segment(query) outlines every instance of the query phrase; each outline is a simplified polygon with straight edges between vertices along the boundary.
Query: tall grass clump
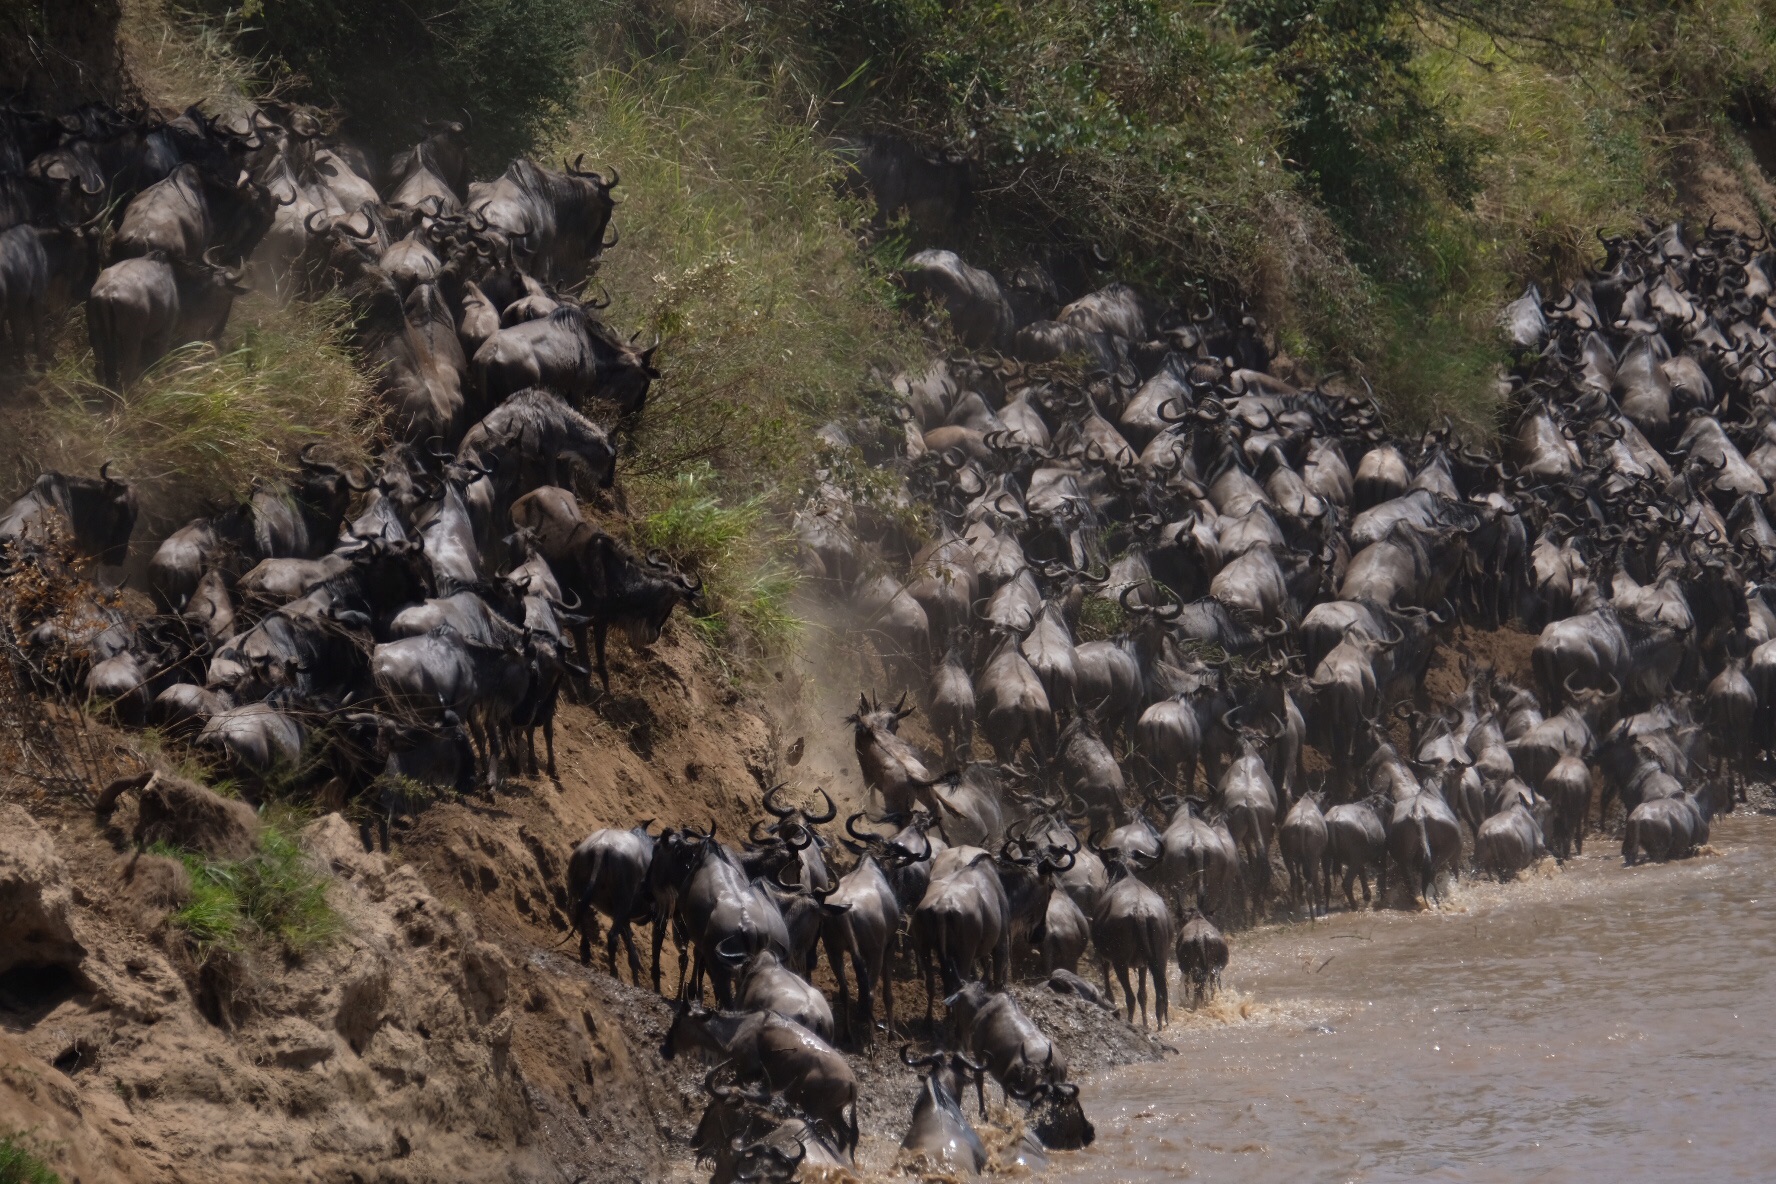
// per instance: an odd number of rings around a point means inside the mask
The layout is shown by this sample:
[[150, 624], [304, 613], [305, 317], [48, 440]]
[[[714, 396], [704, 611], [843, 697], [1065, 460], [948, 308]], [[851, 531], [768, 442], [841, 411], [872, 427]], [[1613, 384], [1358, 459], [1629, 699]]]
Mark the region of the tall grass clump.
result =
[[198, 343], [173, 352], [128, 392], [114, 392], [94, 382], [91, 355], [78, 324], [67, 336], [81, 344], [66, 348], [57, 367], [14, 401], [17, 406], [3, 450], [11, 488], [29, 482], [41, 467], [88, 474], [107, 461], [135, 484], [149, 526], [165, 532], [205, 507], [244, 496], [255, 478], [271, 477], [290, 466], [305, 443], [321, 443], [327, 456], [360, 456], [375, 425], [373, 395], [347, 344], [349, 308], [341, 297], [283, 305], [257, 295], [238, 301], [220, 349]]
[[847, 408], [870, 360], [910, 353], [910, 336], [893, 309], [893, 290], [857, 248], [853, 208], [833, 190], [838, 168], [810, 125], [788, 118], [765, 87], [727, 57], [699, 51], [643, 57], [631, 46], [611, 49], [617, 60], [593, 70], [584, 83], [576, 115], [557, 145], [562, 152], [620, 168], [622, 203], [614, 218], [622, 243], [607, 254], [596, 281], [614, 298], [606, 320], [662, 342], [655, 362], [667, 376], [654, 392], [620, 467], [625, 479], [646, 489], [699, 462], [710, 466], [724, 492], [769, 495], [807, 480], [815, 443], [809, 429]]
[[241, 53], [234, 38], [244, 28], [238, 14], [217, 19], [204, 18], [168, 0], [121, 0], [118, 40], [124, 67], [137, 87], [158, 106], [181, 110], [194, 104], [213, 112], [238, 109], [271, 90], [264, 64], [252, 62]]
[[342, 922], [327, 900], [329, 877], [316, 869], [294, 838], [294, 817], [273, 812], [263, 825], [259, 852], [240, 861], [215, 860], [194, 852], [157, 844], [154, 853], [178, 859], [185, 866], [191, 882], [191, 899], [168, 918], [171, 924], [184, 932], [201, 957], [213, 952], [236, 953], [252, 946], [272, 947], [294, 957], [325, 944], [341, 932]]
[[16, 1132], [0, 1132], [0, 1184], [61, 1184], [61, 1178], [42, 1158], [31, 1151], [23, 1141], [23, 1134]]
[[703, 47], [644, 55], [641, 47], [624, 39], [605, 47], [605, 62], [586, 77], [575, 116], [554, 147], [620, 169], [619, 246], [607, 253], [595, 282], [613, 297], [606, 320], [661, 344], [655, 362], [664, 373], [622, 449], [618, 470], [635, 519], [635, 540], [704, 579], [710, 613], [699, 626], [710, 640], [749, 652], [778, 649], [794, 635], [786, 523], [818, 466], [814, 428], [851, 413], [869, 366], [911, 358], [916, 342], [895, 306], [895, 290], [858, 243], [859, 210], [838, 195], [836, 166], [811, 125], [788, 116], [745, 61]]
[[631, 529], [635, 543], [646, 551], [660, 551], [681, 569], [703, 580], [704, 614], [693, 619], [701, 635], [711, 642], [765, 651], [777, 650], [792, 640], [800, 624], [789, 605], [797, 585], [796, 572], [784, 563], [790, 540], [769, 514], [760, 494], [725, 505], [713, 470], [704, 462], [678, 473], [666, 488], [653, 492], [653, 509], [638, 518]]

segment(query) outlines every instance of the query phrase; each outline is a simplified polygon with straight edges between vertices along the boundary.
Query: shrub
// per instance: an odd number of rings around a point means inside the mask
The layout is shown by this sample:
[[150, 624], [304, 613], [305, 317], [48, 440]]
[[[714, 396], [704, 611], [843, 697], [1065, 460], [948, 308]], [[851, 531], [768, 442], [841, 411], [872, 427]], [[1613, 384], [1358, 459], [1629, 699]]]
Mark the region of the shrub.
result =
[[785, 114], [745, 60], [703, 49], [646, 58], [637, 44], [621, 40], [605, 48], [610, 62], [586, 78], [577, 112], [555, 147], [620, 169], [622, 203], [615, 216], [622, 243], [607, 254], [597, 278], [614, 300], [605, 316], [611, 323], [662, 341], [656, 362], [665, 375], [621, 448], [619, 475], [635, 517], [634, 542], [644, 550], [657, 548], [704, 581], [710, 612], [698, 628], [710, 640], [750, 652], [785, 644], [797, 627], [788, 605], [796, 580], [776, 559], [787, 551], [784, 523], [819, 464], [814, 428], [855, 408], [858, 387], [872, 363], [892, 364], [912, 355], [916, 340], [894, 307], [894, 292], [870, 256], [858, 250], [855, 208], [834, 193], [835, 165], [810, 126]]
[[704, 580], [705, 616], [695, 619], [700, 633], [710, 642], [731, 644], [751, 642], [760, 650], [775, 650], [789, 641], [800, 624], [789, 607], [797, 582], [795, 573], [783, 567], [777, 557], [787, 549], [787, 541], [767, 517], [762, 498], [755, 496], [735, 505], [723, 505], [715, 490], [717, 483], [713, 469], [703, 463], [678, 474], [659, 498], [657, 506], [634, 522], [634, 540], [642, 549], [663, 551], [678, 567]]
[[334, 0], [247, 0], [237, 10], [230, 0], [201, 0], [201, 10], [212, 18], [235, 19], [243, 26], [238, 40], [248, 54], [269, 59], [294, 76], [290, 89], [325, 106], [338, 106], [349, 121], [349, 133], [384, 153], [411, 145], [426, 119], [456, 119], [468, 122], [472, 148], [483, 167], [502, 167], [510, 156], [525, 151], [562, 116], [573, 96], [589, 7], [583, 0], [426, 0], [397, 5]]
[[215, 861], [200, 854], [160, 845], [154, 853], [179, 859], [186, 867], [193, 888], [190, 901], [170, 916], [171, 923], [184, 931], [201, 955], [214, 951], [237, 951], [252, 943], [272, 944], [295, 956], [330, 941], [340, 931], [341, 921], [327, 901], [328, 877], [317, 871], [293, 837], [294, 815], [275, 813], [265, 820], [259, 852], [242, 861]]
[[61, 1179], [42, 1158], [31, 1152], [24, 1144], [22, 1134], [0, 1132], [0, 1184], [61, 1184]]

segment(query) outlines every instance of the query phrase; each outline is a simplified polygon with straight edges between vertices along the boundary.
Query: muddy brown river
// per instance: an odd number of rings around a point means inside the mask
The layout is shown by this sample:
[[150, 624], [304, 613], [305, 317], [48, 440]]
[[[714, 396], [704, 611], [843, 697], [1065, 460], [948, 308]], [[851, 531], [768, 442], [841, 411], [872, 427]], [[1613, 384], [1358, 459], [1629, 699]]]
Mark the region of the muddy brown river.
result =
[[1672, 865], [1623, 868], [1617, 846], [1601, 842], [1562, 871], [1531, 875], [1510, 886], [1463, 882], [1440, 913], [1340, 913], [1326, 921], [1257, 931], [1237, 939], [1219, 1016], [1176, 1017], [1167, 1035], [1179, 1057], [1100, 1074], [1082, 1091], [1100, 1136], [1092, 1150], [1057, 1158], [1055, 1178], [1099, 1184], [1163, 1181], [1776, 1181], [1776, 818], [1736, 816], [1716, 821], [1712, 855]]

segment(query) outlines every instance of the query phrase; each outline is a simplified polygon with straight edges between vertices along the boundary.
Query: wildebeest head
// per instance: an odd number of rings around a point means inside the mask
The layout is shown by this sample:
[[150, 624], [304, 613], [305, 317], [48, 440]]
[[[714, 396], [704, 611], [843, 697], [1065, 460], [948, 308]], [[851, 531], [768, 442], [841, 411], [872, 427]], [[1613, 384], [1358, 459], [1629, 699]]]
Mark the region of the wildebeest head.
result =
[[300, 471], [291, 489], [297, 500], [307, 504], [327, 518], [337, 519], [344, 515], [354, 493], [367, 491], [372, 486], [335, 464], [315, 459], [311, 454], [318, 444], [311, 443], [302, 447], [299, 457]]
[[1027, 1126], [1047, 1148], [1061, 1150], [1075, 1150], [1090, 1146], [1095, 1139], [1095, 1128], [1085, 1115], [1079, 1101], [1079, 1086], [1064, 1082], [1041, 1082], [1033, 1090], [1016, 1092], [1015, 1097], [1033, 1103], [1026, 1119]]
[[27, 494], [6, 511], [0, 522], [0, 538], [16, 539], [43, 527], [46, 514], [52, 520], [59, 517], [63, 528], [69, 531], [79, 552], [102, 564], [115, 565], [125, 562], [138, 510], [136, 495], [128, 482], [109, 476], [109, 462], [105, 462], [97, 478], [70, 477], [51, 470], [40, 475]]
[[858, 734], [872, 733], [891, 734], [898, 732], [898, 722], [914, 713], [914, 709], [905, 706], [907, 695], [903, 694], [895, 707], [885, 707], [872, 701], [866, 692], [860, 692], [858, 712], [845, 717], [845, 721], [853, 724]]

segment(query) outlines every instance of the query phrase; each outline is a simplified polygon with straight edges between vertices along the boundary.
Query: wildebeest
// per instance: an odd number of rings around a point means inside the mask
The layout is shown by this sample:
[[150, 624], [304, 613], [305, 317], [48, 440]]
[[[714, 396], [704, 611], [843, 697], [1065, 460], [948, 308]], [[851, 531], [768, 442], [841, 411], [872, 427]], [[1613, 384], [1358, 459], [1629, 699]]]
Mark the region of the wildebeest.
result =
[[207, 259], [192, 261], [169, 257], [158, 251], [116, 262], [98, 275], [87, 298], [87, 324], [100, 381], [120, 391], [134, 384], [152, 364], [179, 346], [198, 341], [214, 342], [222, 338], [235, 297], [246, 294], [239, 272], [216, 266]]
[[1067, 1063], [1048, 1036], [1019, 1006], [1009, 993], [990, 990], [979, 982], [968, 982], [946, 999], [951, 1027], [960, 1045], [998, 1081], [1008, 1096], [1032, 1094], [1046, 1084], [1066, 1081]]
[[[1173, 942], [1173, 922], [1163, 899], [1134, 876], [1125, 861], [1118, 859], [1111, 862], [1113, 879], [1091, 920], [1092, 939], [1102, 959], [1106, 994], [1109, 990], [1110, 970], [1114, 968], [1127, 1004], [1127, 1017], [1133, 1022], [1138, 999], [1142, 1025], [1147, 1024], [1147, 979], [1152, 976], [1155, 1000], [1154, 1025], [1163, 1029], [1168, 1019], [1167, 964]], [[1136, 972], [1139, 991], [1131, 990], [1129, 974], [1131, 966]]]
[[1200, 910], [1192, 908], [1184, 915], [1179, 934], [1176, 952], [1181, 974], [1193, 986], [1193, 1006], [1199, 1006], [1207, 995], [1219, 989], [1221, 976], [1229, 961], [1229, 948], [1224, 936]]
[[516, 392], [533, 387], [545, 387], [573, 400], [599, 399], [614, 403], [623, 414], [633, 413], [644, 405], [651, 382], [661, 375], [651, 364], [655, 347], [640, 348], [619, 338], [613, 331], [577, 305], [566, 303], [545, 317], [500, 329], [477, 350], [470, 363], [482, 406], [490, 408]]
[[680, 1005], [660, 1049], [668, 1061], [684, 1048], [696, 1049], [733, 1062], [741, 1081], [762, 1081], [815, 1119], [826, 1122], [839, 1137], [841, 1150], [854, 1153], [860, 1136], [857, 1117], [857, 1081], [845, 1058], [803, 1026], [769, 1011], [738, 1014], [710, 1012], [687, 1002]]
[[833, 1037], [834, 1024], [832, 1012], [824, 994], [782, 963], [772, 951], [766, 949], [754, 952], [741, 968], [736, 989], [736, 1006], [743, 1011], [771, 1011], [795, 1021], [824, 1040], [830, 1041]]
[[1476, 834], [1474, 849], [1475, 864], [1499, 879], [1513, 878], [1518, 872], [1531, 865], [1545, 850], [1542, 828], [1524, 800], [1520, 797], [1513, 800], [1507, 808], [1486, 819]]
[[922, 1157], [931, 1168], [957, 1169], [973, 1175], [985, 1169], [987, 1162], [986, 1150], [959, 1102], [967, 1073], [976, 1075], [977, 1087], [985, 1068], [956, 1053], [939, 1052], [916, 1058], [910, 1055], [910, 1046], [901, 1047], [901, 1060], [911, 1069], [927, 1068], [906, 1132], [900, 1145], [903, 1150]]
[[1635, 807], [1627, 821], [1622, 849], [1625, 862], [1632, 864], [1642, 857], [1657, 862], [1686, 857], [1708, 842], [1710, 822], [1714, 811], [1712, 792], [1685, 792], [1676, 796], [1646, 801]]
[[98, 269], [98, 227], [64, 225], [49, 227], [19, 225], [0, 231], [0, 329], [9, 333], [11, 353], [22, 359], [30, 349], [42, 361], [49, 357], [49, 326], [69, 305], [85, 296]]
[[583, 157], [558, 174], [524, 158], [516, 159], [496, 181], [470, 183], [465, 205], [474, 220], [494, 228], [510, 238], [523, 242], [532, 256], [536, 278], [570, 289], [585, 281], [590, 263], [605, 246], [604, 236], [614, 205], [611, 192], [621, 180], [613, 169], [608, 180], [597, 172], [580, 170]]
[[633, 982], [641, 983], [641, 965], [630, 928], [632, 917], [651, 914], [651, 902], [646, 899], [646, 881], [656, 839], [645, 823], [626, 830], [607, 828], [594, 831], [574, 849], [568, 864], [567, 889], [574, 910], [570, 920], [580, 933], [580, 961], [589, 966], [596, 924], [593, 911], [611, 919], [606, 951], [610, 974], [616, 976], [616, 952], [619, 939], [625, 943]]
[[97, 478], [72, 477], [53, 471], [41, 473], [29, 491], [0, 513], [0, 548], [28, 539], [43, 541], [49, 533], [60, 531], [72, 543], [77, 552], [101, 564], [119, 565], [125, 562], [138, 514], [138, 499], [129, 483], [109, 475], [109, 463], [105, 464]]
[[[612, 626], [621, 630], [636, 650], [654, 643], [677, 604], [683, 603], [694, 610], [702, 605], [702, 582], [677, 572], [656, 553], [639, 560], [612, 537], [583, 520], [570, 493], [546, 485], [518, 499], [512, 509], [513, 524], [530, 533], [565, 591], [573, 592], [592, 630], [598, 675], [605, 688], [610, 689], [605, 642]], [[589, 666], [585, 625], [574, 626], [581, 663]]]
[[142, 190], [127, 206], [112, 246], [112, 256], [118, 259], [159, 253], [163, 258], [198, 262], [214, 249], [238, 262], [250, 253], [270, 227], [277, 200], [266, 188], [243, 176], [229, 180], [189, 162], [181, 165], [165, 178]]

